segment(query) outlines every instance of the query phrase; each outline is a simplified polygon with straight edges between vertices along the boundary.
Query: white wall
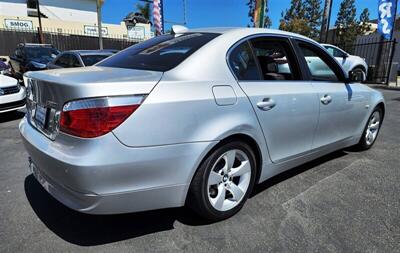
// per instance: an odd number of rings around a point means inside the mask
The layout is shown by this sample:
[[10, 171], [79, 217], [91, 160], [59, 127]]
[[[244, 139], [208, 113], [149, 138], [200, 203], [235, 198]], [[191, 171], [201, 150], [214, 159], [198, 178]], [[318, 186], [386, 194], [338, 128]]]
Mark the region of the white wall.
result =
[[0, 0], [0, 15], [17, 16], [27, 16], [27, 9], [26, 0]]
[[[45, 14], [49, 19], [84, 22], [96, 23], [97, 19], [96, 8], [96, 0], [40, 0], [41, 12]], [[26, 0], [0, 0], [0, 15], [16, 16], [23, 17], [27, 17], [27, 9]]]

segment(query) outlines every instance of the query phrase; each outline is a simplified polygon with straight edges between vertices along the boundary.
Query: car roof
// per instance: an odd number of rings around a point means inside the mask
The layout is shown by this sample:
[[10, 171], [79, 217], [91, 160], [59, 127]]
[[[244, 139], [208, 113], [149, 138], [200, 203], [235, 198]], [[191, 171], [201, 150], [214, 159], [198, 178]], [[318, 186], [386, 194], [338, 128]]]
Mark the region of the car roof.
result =
[[109, 56], [113, 54], [114, 53], [110, 50], [68, 50], [61, 53], [73, 53], [78, 54], [82, 56], [93, 55], [102, 55]]
[[225, 34], [237, 32], [244, 33], [248, 33], [248, 35], [257, 34], [266, 34], [283, 35], [293, 37], [301, 38], [312, 41], [311, 39], [302, 35], [275, 29], [260, 28], [236, 27], [212, 27], [210, 28], [198, 28], [185, 30], [184, 33], [197, 32], [212, 33], [216, 33]]

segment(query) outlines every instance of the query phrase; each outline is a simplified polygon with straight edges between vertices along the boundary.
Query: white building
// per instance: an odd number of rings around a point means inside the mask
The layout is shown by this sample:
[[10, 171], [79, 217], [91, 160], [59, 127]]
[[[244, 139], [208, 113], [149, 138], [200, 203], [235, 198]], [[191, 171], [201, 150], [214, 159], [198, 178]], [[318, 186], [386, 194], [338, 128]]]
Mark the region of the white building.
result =
[[[96, 6], [96, 0], [39, 0], [42, 17], [53, 20], [64, 21], [70, 21], [90, 23], [96, 23], [97, 19]], [[38, 16], [36, 8], [36, 0], [0, 0], [0, 16], [34, 17]]]

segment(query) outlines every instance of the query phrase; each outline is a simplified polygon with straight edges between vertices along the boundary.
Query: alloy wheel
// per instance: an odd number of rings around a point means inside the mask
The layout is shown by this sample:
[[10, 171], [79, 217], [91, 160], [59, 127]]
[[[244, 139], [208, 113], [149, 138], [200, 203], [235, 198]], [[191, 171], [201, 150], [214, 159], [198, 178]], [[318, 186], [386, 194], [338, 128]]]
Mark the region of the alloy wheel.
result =
[[380, 113], [379, 111], [375, 111], [370, 118], [365, 135], [366, 144], [368, 145], [372, 145], [377, 137], [380, 126]]
[[250, 160], [246, 154], [242, 151], [237, 149], [233, 149], [226, 152], [219, 157], [214, 164], [208, 177], [207, 192], [209, 201], [214, 208], [219, 211], [228, 211], [235, 207], [241, 202], [249, 187], [252, 173]]

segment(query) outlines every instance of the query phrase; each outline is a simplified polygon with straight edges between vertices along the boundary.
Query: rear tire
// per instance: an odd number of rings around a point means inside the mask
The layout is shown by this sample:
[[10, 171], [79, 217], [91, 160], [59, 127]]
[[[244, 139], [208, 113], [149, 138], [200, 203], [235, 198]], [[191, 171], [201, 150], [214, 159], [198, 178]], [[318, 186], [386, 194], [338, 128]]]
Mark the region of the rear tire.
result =
[[240, 141], [235, 141], [223, 145], [212, 151], [201, 164], [192, 181], [189, 191], [187, 205], [202, 217], [210, 221], [216, 221], [225, 219], [230, 217], [237, 213], [242, 208], [253, 188], [255, 182], [256, 170], [256, 161], [254, 153], [249, 145]]
[[382, 124], [383, 116], [383, 109], [380, 107], [376, 107], [373, 111], [368, 119], [361, 138], [359, 142], [355, 147], [356, 149], [361, 150], [367, 150], [371, 148], [375, 142], [377, 138]]

